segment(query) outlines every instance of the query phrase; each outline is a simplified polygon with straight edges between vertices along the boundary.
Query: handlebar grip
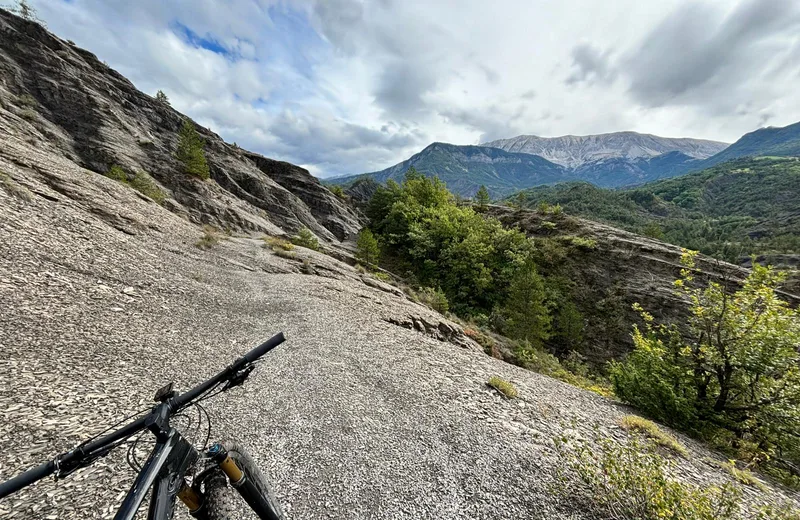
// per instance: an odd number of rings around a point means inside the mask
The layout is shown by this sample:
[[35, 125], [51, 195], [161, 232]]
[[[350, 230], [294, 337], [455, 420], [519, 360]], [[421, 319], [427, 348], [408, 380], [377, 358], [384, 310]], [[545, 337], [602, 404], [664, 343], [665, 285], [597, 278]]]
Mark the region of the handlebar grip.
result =
[[285, 337], [283, 332], [280, 332], [246, 354], [242, 358], [245, 362], [252, 363], [285, 341]]
[[0, 484], [0, 499], [1, 499], [29, 485], [50, 475], [55, 472], [55, 462], [51, 460], [27, 471], [7, 481]]

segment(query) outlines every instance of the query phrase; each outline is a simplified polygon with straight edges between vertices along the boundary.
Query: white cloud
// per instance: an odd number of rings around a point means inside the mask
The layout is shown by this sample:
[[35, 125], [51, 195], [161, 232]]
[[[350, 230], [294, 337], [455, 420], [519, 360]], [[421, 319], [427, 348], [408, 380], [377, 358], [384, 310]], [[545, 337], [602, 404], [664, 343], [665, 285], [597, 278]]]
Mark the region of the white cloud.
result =
[[54, 32], [94, 52], [148, 93], [164, 89], [176, 107], [234, 142], [272, 157], [304, 165], [321, 176], [377, 170], [409, 157], [433, 140], [467, 144], [525, 133], [556, 135], [633, 130], [671, 136], [682, 135], [730, 141], [764, 123], [783, 125], [800, 120], [800, 102], [794, 86], [800, 78], [800, 30], [795, 0], [682, 0], [597, 2], [593, 0], [510, 0], [496, 5], [485, 1], [360, 0], [232, 0], [224, 3], [211, 0], [139, 0], [36, 0], [32, 2]]

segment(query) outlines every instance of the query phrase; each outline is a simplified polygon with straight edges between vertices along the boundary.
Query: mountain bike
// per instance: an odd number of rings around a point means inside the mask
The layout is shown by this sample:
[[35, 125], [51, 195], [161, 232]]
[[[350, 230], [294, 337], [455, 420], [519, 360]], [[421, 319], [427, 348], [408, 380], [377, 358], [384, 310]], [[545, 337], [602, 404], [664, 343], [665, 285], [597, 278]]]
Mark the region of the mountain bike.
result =
[[[211, 421], [201, 402], [244, 383], [260, 358], [285, 340], [283, 333], [279, 333], [235, 361], [220, 373], [182, 394], [174, 390], [172, 382], [158, 390], [155, 397], [157, 405], [129, 416], [68, 452], [59, 455], [52, 460], [25, 472], [0, 485], [0, 499], [50, 475], [60, 479], [110, 453], [114, 449], [128, 442], [127, 462], [139, 472], [114, 518], [118, 520], [132, 520], [150, 491], [148, 520], [170, 520], [177, 499], [187, 506], [192, 517], [207, 520], [225, 520], [238, 518], [232, 488], [238, 492], [250, 508], [263, 520], [283, 520], [283, 513], [268, 483], [251, 458], [240, 445], [232, 442], [219, 442], [209, 446]], [[198, 430], [204, 414], [209, 428], [203, 447], [199, 451], [169, 423], [171, 419], [188, 416], [182, 412], [193, 406], [198, 410]], [[137, 443], [148, 431], [155, 436], [155, 446], [142, 466], [137, 459]], [[137, 416], [135, 420], [115, 430], [120, 425]]]

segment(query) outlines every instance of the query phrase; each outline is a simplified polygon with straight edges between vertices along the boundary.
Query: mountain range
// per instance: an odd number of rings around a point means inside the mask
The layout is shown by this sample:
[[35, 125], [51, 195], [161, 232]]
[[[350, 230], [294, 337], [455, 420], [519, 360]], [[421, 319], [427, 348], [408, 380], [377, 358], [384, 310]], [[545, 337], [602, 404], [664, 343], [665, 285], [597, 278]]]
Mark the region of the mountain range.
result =
[[783, 128], [763, 128], [747, 134], [729, 146], [720, 142], [687, 138], [667, 138], [633, 132], [621, 132], [597, 135], [548, 138], [526, 135], [486, 143], [479, 146], [433, 143], [410, 158], [387, 169], [371, 173], [328, 179], [329, 183], [347, 185], [367, 176], [382, 183], [390, 179], [400, 181], [410, 166], [429, 176], [437, 176], [445, 182], [450, 190], [462, 196], [472, 197], [481, 185], [486, 185], [492, 197], [500, 198], [526, 188], [563, 182], [584, 181], [605, 188], [631, 187], [700, 170], [737, 158], [752, 156], [800, 156], [800, 122]]
[[628, 160], [647, 159], [671, 152], [678, 152], [694, 159], [705, 159], [725, 149], [729, 144], [720, 142], [687, 138], [668, 138], [628, 131], [596, 135], [580, 136], [569, 135], [551, 138], [528, 135], [482, 143], [482, 146], [497, 148], [510, 152], [523, 153], [537, 155], [557, 164], [570, 168], [579, 168], [589, 163], [613, 159], [624, 159]]

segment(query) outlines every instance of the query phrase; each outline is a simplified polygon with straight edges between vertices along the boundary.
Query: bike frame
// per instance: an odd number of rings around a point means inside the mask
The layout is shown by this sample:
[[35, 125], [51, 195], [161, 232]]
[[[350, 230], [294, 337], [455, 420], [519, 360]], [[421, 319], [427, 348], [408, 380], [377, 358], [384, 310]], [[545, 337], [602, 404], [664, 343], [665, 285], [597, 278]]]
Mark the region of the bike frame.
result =
[[113, 520], [133, 520], [148, 492], [152, 488], [148, 520], [169, 520], [174, 509], [176, 497], [186, 504], [193, 516], [202, 510], [202, 497], [185, 482], [185, 474], [200, 457], [199, 452], [170, 425], [170, 418], [220, 385], [222, 391], [241, 385], [253, 370], [258, 359], [286, 340], [283, 333], [279, 333], [236, 360], [224, 370], [203, 383], [180, 395], [172, 389], [171, 383], [157, 392], [156, 400], [160, 402], [148, 414], [105, 436], [88, 441], [72, 450], [0, 484], [0, 499], [50, 475], [62, 478], [104, 456], [134, 435], [146, 429], [156, 436], [156, 445], [135, 480]]
[[169, 406], [165, 403], [156, 408], [152, 413], [154, 420], [151, 424], [157, 428], [156, 434], [157, 442], [147, 461], [138, 475], [113, 520], [133, 520], [146, 496], [148, 490], [152, 487], [151, 500], [147, 520], [168, 520], [172, 517], [176, 496], [186, 484], [184, 477], [186, 471], [200, 458], [197, 450], [174, 429], [165, 424], [158, 421], [157, 417], [162, 417], [165, 411], [160, 408]]

